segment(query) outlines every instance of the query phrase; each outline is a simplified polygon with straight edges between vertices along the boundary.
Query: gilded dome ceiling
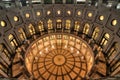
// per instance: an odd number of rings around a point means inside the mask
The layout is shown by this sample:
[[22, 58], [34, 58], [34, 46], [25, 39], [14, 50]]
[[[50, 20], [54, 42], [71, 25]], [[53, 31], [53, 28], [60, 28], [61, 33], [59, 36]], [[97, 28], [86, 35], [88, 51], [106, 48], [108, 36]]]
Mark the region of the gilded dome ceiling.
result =
[[94, 61], [94, 56], [92, 50], [88, 44], [83, 40], [80, 38], [79, 37], [68, 34], [64, 34], [59, 33], [55, 34], [51, 34], [42, 36], [43, 37], [36, 40], [31, 44], [27, 50], [26, 54], [25, 59], [26, 66], [29, 72], [30, 73], [37, 79], [43, 79], [48, 80], [46, 79], [53, 80], [63, 80], [61, 79], [68, 80], [75, 79], [79, 80], [84, 78], [90, 71], [93, 65]]

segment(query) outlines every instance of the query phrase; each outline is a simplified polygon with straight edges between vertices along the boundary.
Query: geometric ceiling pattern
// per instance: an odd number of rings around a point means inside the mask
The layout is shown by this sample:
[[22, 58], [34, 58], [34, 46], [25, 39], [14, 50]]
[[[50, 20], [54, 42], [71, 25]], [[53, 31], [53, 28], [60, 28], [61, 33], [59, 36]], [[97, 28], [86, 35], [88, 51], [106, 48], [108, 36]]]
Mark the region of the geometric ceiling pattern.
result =
[[93, 63], [93, 54], [91, 48], [87, 45], [85, 41], [82, 40], [82, 39], [75, 36], [66, 34], [62, 34], [58, 33], [59, 34], [55, 34], [47, 35], [34, 41], [33, 44], [30, 45], [26, 53], [26, 66], [29, 72], [37, 79], [42, 80], [42, 79], [45, 80], [49, 79], [50, 80], [72, 80], [76, 79], [78, 80], [83, 79], [90, 71], [92, 67]]

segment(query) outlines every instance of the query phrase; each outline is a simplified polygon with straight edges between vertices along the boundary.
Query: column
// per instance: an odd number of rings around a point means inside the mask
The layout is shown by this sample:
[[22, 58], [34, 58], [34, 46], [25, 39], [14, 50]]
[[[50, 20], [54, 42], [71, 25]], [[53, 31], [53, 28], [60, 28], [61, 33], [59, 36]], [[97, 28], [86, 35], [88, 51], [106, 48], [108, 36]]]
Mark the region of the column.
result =
[[63, 0], [63, 4], [66, 4], [66, 0]]
[[15, 6], [17, 7], [21, 7], [20, 2], [17, 0], [15, 0]]
[[41, 4], [44, 4], [44, 0], [41, 0]]
[[98, 6], [102, 6], [101, 5], [103, 2], [103, 0], [98, 0]]
[[52, 3], [55, 4], [55, 0], [52, 0]]
[[77, 4], [77, 0], [73, 0], [75, 1], [72, 3]]

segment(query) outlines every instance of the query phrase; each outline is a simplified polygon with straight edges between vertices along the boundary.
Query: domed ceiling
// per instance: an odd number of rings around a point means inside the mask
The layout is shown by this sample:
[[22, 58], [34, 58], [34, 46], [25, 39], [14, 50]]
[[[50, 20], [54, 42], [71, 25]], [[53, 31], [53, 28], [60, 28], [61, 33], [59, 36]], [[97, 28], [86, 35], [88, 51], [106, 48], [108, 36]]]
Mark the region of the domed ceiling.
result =
[[43, 37], [36, 40], [31, 44], [27, 50], [26, 54], [25, 59], [26, 66], [28, 70], [31, 74], [32, 75], [37, 79], [43, 79], [48, 80], [46, 79], [53, 80], [63, 80], [61, 79], [68, 80], [75, 79], [79, 80], [84, 78], [90, 71], [94, 62], [94, 56], [92, 50], [87, 43], [80, 38], [79, 37], [67, 34], [66, 34], [56, 33], [58, 34], [53, 34], [42, 36]]
[[22, 80], [26, 79], [27, 80], [77, 80], [96, 79], [100, 79], [119, 78], [120, 68], [120, 17], [120, 12], [119, 1], [107, 0], [106, 1], [102, 0], [62, 0], [40, 0], [37, 2], [35, 2], [39, 0], [19, 0], [11, 0], [5, 1], [7, 0], [2, 0], [0, 3], [0, 77], [10, 78], [15, 79]]

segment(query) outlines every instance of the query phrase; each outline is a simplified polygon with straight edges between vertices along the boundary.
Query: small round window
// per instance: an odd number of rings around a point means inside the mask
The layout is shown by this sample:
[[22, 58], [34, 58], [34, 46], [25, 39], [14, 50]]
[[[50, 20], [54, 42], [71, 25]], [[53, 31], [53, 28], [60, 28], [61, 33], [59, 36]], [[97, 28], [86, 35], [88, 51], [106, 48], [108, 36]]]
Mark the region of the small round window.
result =
[[17, 16], [14, 16], [14, 20], [16, 23], [19, 19]]
[[92, 12], [88, 13], [88, 17], [92, 17], [92, 13], [90, 13]]
[[68, 10], [67, 13], [69, 15], [71, 15], [71, 11]]
[[36, 11], [36, 15], [39, 16], [42, 14], [38, 11], [37, 13]]
[[81, 15], [81, 11], [78, 11], [77, 14], [79, 17]]
[[26, 18], [30, 18], [30, 14], [28, 13], [26, 13], [25, 16]]
[[2, 27], [6, 27], [6, 22], [4, 21], [0, 21], [0, 24]]
[[99, 19], [101, 21], [105, 20], [104, 19], [104, 16], [100, 16]]
[[58, 9], [57, 14], [60, 15], [61, 13], [60, 9], [59, 11]]
[[115, 19], [113, 20], [112, 21], [112, 26], [118, 25], [117, 24], [117, 20]]
[[47, 11], [47, 15], [50, 15], [51, 13], [51, 11]]

